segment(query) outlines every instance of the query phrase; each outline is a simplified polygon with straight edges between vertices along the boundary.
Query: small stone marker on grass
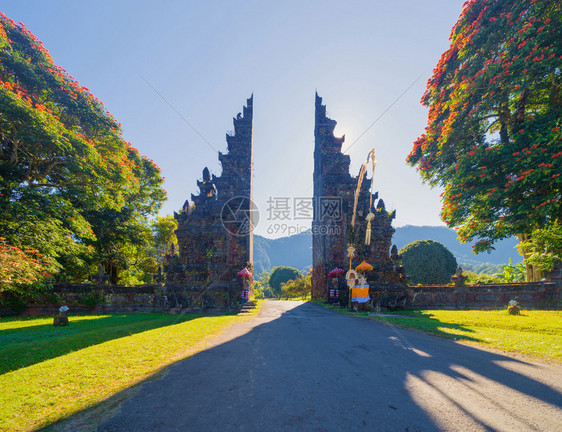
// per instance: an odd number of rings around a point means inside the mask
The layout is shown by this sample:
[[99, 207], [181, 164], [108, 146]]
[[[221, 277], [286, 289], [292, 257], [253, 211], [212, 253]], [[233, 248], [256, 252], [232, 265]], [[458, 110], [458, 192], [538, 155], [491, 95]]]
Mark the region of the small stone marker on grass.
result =
[[517, 301], [515, 300], [511, 300], [508, 304], [508, 313], [511, 315], [520, 315], [520, 308]]
[[54, 317], [54, 320], [53, 325], [56, 326], [67, 326], [69, 322], [67, 317], [66, 315], [68, 310], [69, 310], [68, 306], [62, 306], [59, 310], [59, 315]]

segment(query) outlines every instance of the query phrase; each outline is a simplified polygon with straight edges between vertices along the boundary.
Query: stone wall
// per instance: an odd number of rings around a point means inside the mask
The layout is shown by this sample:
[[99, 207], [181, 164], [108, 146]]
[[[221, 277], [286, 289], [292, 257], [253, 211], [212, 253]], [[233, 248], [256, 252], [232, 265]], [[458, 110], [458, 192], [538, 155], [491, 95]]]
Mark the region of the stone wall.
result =
[[[160, 312], [169, 313], [191, 312], [196, 313], [209, 313], [236, 312], [242, 307], [237, 297], [230, 297], [227, 287], [216, 285], [202, 295], [202, 291], [195, 286], [187, 285], [147, 285], [130, 287], [124, 286], [102, 286], [68, 284], [56, 286], [49, 292], [15, 308], [8, 306], [0, 306], [0, 317], [20, 313], [26, 315], [55, 315], [61, 305], [69, 305], [71, 315], [88, 314]], [[384, 309], [404, 308], [409, 309], [497, 309], [506, 308], [509, 301], [515, 298], [524, 309], [562, 309], [562, 286], [554, 282], [536, 282], [534, 283], [468, 285], [461, 287], [443, 285], [405, 286], [397, 284], [378, 284], [370, 289], [370, 297]], [[347, 306], [347, 299], [342, 299], [342, 304]]]
[[383, 308], [391, 309], [395, 308], [416, 309], [497, 309], [506, 308], [509, 301], [513, 299], [517, 300], [523, 309], [529, 308], [546, 309], [562, 309], [562, 290], [559, 284], [552, 282], [536, 282], [532, 283], [494, 284], [467, 285], [461, 287], [442, 285], [409, 286], [393, 285], [378, 285], [370, 289], [370, 297]]
[[215, 284], [205, 292], [196, 285], [148, 285], [136, 286], [102, 285], [98, 286], [83, 284], [63, 284], [55, 286], [45, 294], [33, 298], [26, 303], [22, 303], [21, 299], [0, 298], [0, 317], [19, 313], [25, 315], [52, 315], [57, 314], [60, 307], [64, 305], [70, 307], [69, 314], [144, 313], [154, 312], [177, 313], [189, 311], [195, 313], [217, 313], [240, 310], [241, 305], [238, 291], [234, 291], [228, 284]]

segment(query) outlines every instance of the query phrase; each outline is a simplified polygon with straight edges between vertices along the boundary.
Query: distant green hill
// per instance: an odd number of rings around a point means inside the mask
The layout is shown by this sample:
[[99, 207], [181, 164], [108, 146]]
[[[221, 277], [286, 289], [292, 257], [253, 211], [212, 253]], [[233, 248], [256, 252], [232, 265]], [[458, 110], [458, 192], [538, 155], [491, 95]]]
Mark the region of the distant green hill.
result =
[[276, 239], [269, 239], [258, 235], [254, 235], [254, 269], [257, 276], [263, 271], [267, 271], [276, 266], [283, 265], [296, 268], [306, 274], [312, 263], [312, 237], [309, 230], [303, 233]]
[[[507, 264], [511, 257], [513, 265], [523, 261], [516, 248], [517, 238], [508, 239], [495, 243], [496, 250], [489, 254], [474, 255], [471, 249], [471, 244], [460, 244], [457, 239], [455, 230], [440, 226], [414, 226], [408, 225], [397, 228], [393, 238], [393, 243], [399, 249], [412, 241], [429, 239], [442, 243], [454, 254], [460, 266], [471, 266], [484, 263], [501, 264]], [[256, 276], [265, 271], [269, 271], [272, 267], [283, 265], [294, 267], [306, 273], [312, 264], [312, 238], [310, 230], [300, 234], [276, 239], [268, 239], [258, 235], [254, 235], [254, 265]]]

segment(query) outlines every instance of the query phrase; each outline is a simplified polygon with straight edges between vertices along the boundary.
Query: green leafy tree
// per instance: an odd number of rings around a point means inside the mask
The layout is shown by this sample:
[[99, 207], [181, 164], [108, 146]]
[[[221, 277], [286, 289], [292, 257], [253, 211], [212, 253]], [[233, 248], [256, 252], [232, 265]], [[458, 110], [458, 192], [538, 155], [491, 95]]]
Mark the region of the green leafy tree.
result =
[[[429, 82], [421, 103], [429, 108], [427, 129], [417, 140], [406, 161], [417, 168], [423, 179], [431, 184], [444, 187], [442, 217], [448, 226], [458, 228], [459, 239], [464, 242], [477, 240], [473, 247], [475, 253], [492, 250], [495, 240], [518, 235], [520, 240], [531, 240], [530, 234], [536, 229], [551, 230], [560, 225], [562, 186], [562, 115], [562, 75], [560, 66], [562, 59], [562, 3], [558, 0], [473, 0], [465, 3], [461, 16], [452, 30], [450, 47], [442, 56]], [[541, 276], [530, 269], [528, 280]]]
[[500, 283], [504, 282], [503, 277], [504, 276], [485, 274], [487, 273], [477, 273], [470, 271], [465, 271], [462, 275], [467, 276], [467, 280], [469, 284], [489, 284]]
[[452, 275], [456, 272], [457, 266], [457, 261], [453, 254], [441, 243], [430, 240], [422, 240], [410, 243], [400, 250], [399, 253], [402, 257], [402, 264], [410, 278], [410, 282], [414, 284], [445, 284], [450, 282]]
[[126, 214], [124, 219], [115, 225], [115, 221], [121, 219], [113, 217], [108, 219], [114, 224], [109, 231], [113, 236], [106, 245], [106, 254], [99, 260], [104, 262], [104, 266], [110, 275], [113, 283], [132, 285], [152, 282], [154, 275], [158, 273], [158, 268], [162, 266], [164, 257], [169, 251], [172, 244], [177, 245], [177, 239], [175, 233], [177, 226], [177, 221], [170, 215], [162, 217], [158, 215], [148, 226], [143, 219], [128, 218]]
[[477, 264], [464, 261], [458, 261], [459, 266], [468, 271], [474, 272], [476, 274], [490, 275], [494, 275], [498, 273], [503, 271], [503, 266], [498, 264], [489, 263], [489, 262], [485, 263], [481, 263]]
[[253, 284], [253, 294], [256, 299], [261, 299], [265, 298], [263, 291], [263, 287], [261, 283], [260, 282], [256, 280]]
[[514, 266], [510, 257], [508, 265], [502, 266], [503, 270], [503, 274], [499, 274], [499, 281], [505, 283], [523, 282], [526, 277], [526, 269], [524, 264], [520, 263]]
[[159, 216], [152, 222], [152, 228], [154, 245], [156, 256], [156, 261], [161, 265], [163, 261], [163, 258], [170, 249], [172, 244], [177, 245], [177, 238], [175, 234], [178, 224], [175, 218], [171, 214], [163, 217]]
[[300, 298], [304, 300], [311, 295], [311, 275], [307, 275], [307, 276], [287, 281], [281, 285], [281, 297], [290, 298]]
[[[107, 255], [120, 248], [111, 242], [130, 241], [133, 235], [123, 235], [119, 230], [133, 230], [147, 225], [147, 217], [156, 212], [165, 198], [159, 168], [123, 139], [120, 125], [95, 96], [57, 65], [39, 40], [21, 24], [17, 25], [0, 13], [0, 211], [3, 216], [0, 222], [0, 233], [13, 247], [37, 249], [41, 255], [50, 258], [50, 269], [59, 279], [82, 281], [98, 259], [107, 264]], [[121, 216], [113, 220], [97, 220], [112, 212]], [[121, 242], [120, 249], [126, 249]]]
[[143, 232], [143, 240], [140, 242], [128, 242], [123, 245], [123, 251], [126, 261], [126, 266], [119, 274], [118, 283], [126, 285], [132, 285], [152, 283], [158, 271], [159, 264], [156, 259], [156, 253], [153, 244], [153, 233], [147, 225]]
[[276, 296], [279, 296], [281, 293], [281, 284], [288, 282], [286, 281], [302, 278], [303, 274], [297, 269], [292, 267], [286, 266], [277, 266], [272, 269], [271, 275], [269, 279], [269, 285]]
[[275, 296], [272, 289], [269, 285], [270, 275], [271, 277], [271, 272], [264, 271], [259, 275], [258, 280], [254, 281], [254, 294], [255, 298], [260, 299], [270, 298]]
[[94, 250], [94, 262], [102, 264], [105, 272], [109, 277], [109, 282], [113, 284], [119, 283], [132, 284], [139, 282], [137, 277], [132, 277], [133, 274], [145, 273], [137, 266], [149, 253], [152, 246], [152, 233], [148, 224], [129, 207], [124, 207], [120, 210], [116, 210], [107, 208], [88, 212], [88, 219], [92, 221], [91, 226], [95, 235]]
[[541, 270], [549, 272], [553, 270], [556, 264], [562, 262], [562, 225], [558, 224], [549, 229], [537, 229], [532, 232], [530, 239], [520, 244], [520, 248], [527, 256], [525, 261], [537, 267]]
[[46, 271], [49, 266], [49, 260], [41, 255], [35, 250], [22, 250], [16, 247], [9, 245], [4, 239], [0, 237], [0, 293], [7, 291], [14, 292], [19, 292], [23, 291], [31, 284], [49, 275]]

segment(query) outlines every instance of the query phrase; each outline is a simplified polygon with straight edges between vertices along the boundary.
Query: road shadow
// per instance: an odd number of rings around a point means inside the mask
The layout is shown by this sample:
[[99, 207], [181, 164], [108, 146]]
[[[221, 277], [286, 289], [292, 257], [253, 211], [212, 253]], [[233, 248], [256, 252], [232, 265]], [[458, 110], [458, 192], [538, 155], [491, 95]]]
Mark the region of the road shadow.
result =
[[[121, 314], [98, 317], [94, 319], [77, 319], [82, 317], [69, 317], [69, 326], [55, 327], [51, 324], [47, 325], [28, 326], [11, 329], [6, 329], [0, 332], [0, 375], [76, 351], [87, 347], [150, 330], [175, 324], [198, 318], [202, 315], [185, 315], [181, 316], [165, 314]], [[44, 317], [39, 317], [35, 319], [44, 319]], [[34, 319], [25, 319], [30, 321]]]
[[[485, 406], [495, 409], [497, 418], [508, 417], [526, 430], [538, 430], [535, 420], [518, 411], [520, 403], [528, 404], [531, 399], [543, 408], [557, 411], [562, 405], [562, 396], [547, 380], [532, 378], [533, 370], [551, 366], [528, 362], [417, 332], [386, 325], [376, 321], [345, 316], [310, 303], [305, 303], [271, 319], [258, 316], [249, 331], [165, 368], [156, 378], [146, 380], [93, 407], [50, 426], [48, 431], [71, 431], [94, 430], [99, 432], [120, 431], [184, 430], [211, 431], [337, 431], [374, 430], [378, 431], [501, 430], [494, 422], [460, 398], [463, 391]], [[503, 401], [489, 388], [517, 396], [514, 400]], [[447, 427], [448, 415], [459, 414], [462, 421]]]
[[[481, 339], [469, 335], [476, 332], [472, 329], [457, 323], [451, 323], [434, 318], [433, 314], [422, 311], [412, 311], [412, 313], [401, 315], [389, 315], [373, 313], [368, 315], [388, 324], [403, 324], [408, 327], [416, 329], [421, 331], [428, 332], [443, 338], [466, 341], [481, 342]], [[455, 330], [455, 333], [451, 333], [445, 330]]]
[[[411, 311], [401, 314], [393, 312], [386, 313], [368, 312], [350, 312], [342, 308], [328, 308], [352, 317], [374, 318], [388, 324], [396, 325], [404, 324], [405, 327], [430, 333], [437, 336], [449, 339], [478, 342], [482, 340], [469, 335], [476, 332], [472, 329], [457, 323], [451, 323], [434, 318], [433, 314], [422, 311]], [[453, 334], [440, 329], [445, 329], [454, 330], [458, 332]]]

